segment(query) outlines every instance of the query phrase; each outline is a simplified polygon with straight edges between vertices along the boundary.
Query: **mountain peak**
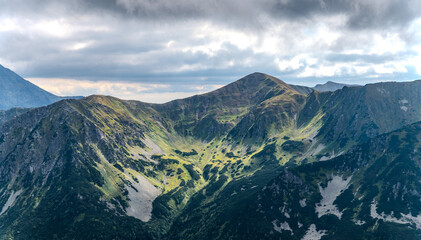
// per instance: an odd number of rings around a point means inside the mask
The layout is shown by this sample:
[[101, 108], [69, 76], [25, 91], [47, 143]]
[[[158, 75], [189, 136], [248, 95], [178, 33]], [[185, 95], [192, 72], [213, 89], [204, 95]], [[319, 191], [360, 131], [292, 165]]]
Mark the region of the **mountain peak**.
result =
[[267, 76], [267, 74], [259, 72], [256, 72], [249, 74], [244, 77], [258, 76]]
[[264, 98], [266, 98], [280, 94], [286, 91], [291, 91], [298, 94], [293, 88], [281, 80], [270, 75], [258, 72], [256, 72], [248, 75], [217, 90], [201, 95], [207, 97], [211, 96], [220, 98], [222, 96], [228, 97], [232, 99], [236, 99], [238, 101], [242, 99], [247, 102], [260, 102]]
[[281, 84], [287, 86], [287, 84], [281, 80], [275, 77], [268, 74], [263, 73], [259, 72], [254, 72], [236, 81], [239, 82], [246, 82], [251, 83], [249, 82], [256, 83], [260, 83], [269, 80], [278, 84]]
[[239, 94], [247, 97], [248, 96], [263, 94], [268, 94], [266, 93], [271, 92], [278, 91], [276, 92], [282, 91], [282, 92], [287, 90], [296, 92], [292, 87], [281, 80], [277, 78], [267, 74], [259, 72], [255, 72], [245, 76], [240, 79], [225, 86], [208, 94]]

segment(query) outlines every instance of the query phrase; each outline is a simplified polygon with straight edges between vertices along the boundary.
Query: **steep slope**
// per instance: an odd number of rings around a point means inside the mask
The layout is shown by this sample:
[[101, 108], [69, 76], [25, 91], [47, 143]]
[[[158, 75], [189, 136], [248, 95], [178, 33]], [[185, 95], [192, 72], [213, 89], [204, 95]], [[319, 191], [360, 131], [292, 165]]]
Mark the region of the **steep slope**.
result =
[[335, 91], [341, 89], [346, 86], [347, 87], [358, 87], [359, 85], [352, 84], [348, 84], [338, 83], [331, 81], [329, 81], [323, 84], [318, 84], [313, 87], [313, 89], [320, 92], [331, 91]]
[[93, 96], [81, 101], [69, 100], [59, 102], [49, 106], [30, 111], [3, 125], [0, 130], [0, 205], [2, 205], [0, 231], [0, 236], [11, 236], [15, 239], [42, 238], [50, 238], [56, 236], [61, 239], [90, 238], [112, 238], [135, 239], [139, 237], [149, 238], [151, 233], [144, 230], [152, 215], [152, 203], [158, 195], [180, 188], [178, 198], [186, 196], [203, 182], [192, 164], [196, 156], [163, 156], [164, 151], [172, 152], [187, 144], [173, 136], [164, 128], [165, 122], [158, 123], [152, 119], [157, 113], [146, 104], [123, 101], [108, 97]]
[[[308, 201], [318, 201], [331, 180], [343, 187], [355, 180], [347, 177], [355, 171], [367, 171], [351, 162], [333, 166], [330, 170], [338, 169], [344, 174], [340, 180], [337, 175], [318, 177], [308, 174], [321, 170], [311, 167], [332, 163], [303, 164], [307, 162], [327, 159], [343, 151], [342, 159], [353, 158], [345, 152], [362, 141], [421, 119], [417, 102], [421, 93], [420, 82], [370, 85], [356, 88], [346, 88], [333, 92], [313, 92], [308, 95], [276, 78], [260, 73], [254, 73], [213, 92], [163, 104], [151, 104], [134, 101], [125, 101], [112, 97], [92, 96], [79, 100], [64, 100], [45, 107], [30, 110], [0, 125], [0, 236], [4, 238], [25, 239], [143, 239], [236, 238], [249, 239], [278, 237], [275, 232], [288, 228], [280, 218], [271, 219], [270, 210], [261, 199], [272, 200], [261, 194], [263, 188], [275, 182], [288, 182], [291, 175], [285, 168], [301, 173], [301, 185], [293, 185], [298, 189], [309, 189]], [[311, 225], [315, 215], [315, 209], [305, 208], [309, 215], [304, 227], [298, 231], [289, 221], [288, 225], [297, 237], [309, 232], [316, 234], [336, 232], [321, 225]], [[341, 217], [343, 208], [329, 209]], [[375, 152], [393, 149], [382, 145]], [[326, 214], [328, 209], [319, 206], [319, 212]], [[286, 199], [277, 203], [288, 202], [293, 196], [286, 195]], [[256, 204], [265, 208], [256, 212]], [[373, 121], [379, 128], [368, 127]], [[365, 222], [365, 214], [357, 219]], [[331, 206], [328, 198], [323, 205]], [[406, 112], [400, 116], [394, 110]], [[317, 180], [322, 182], [320, 191]], [[298, 163], [301, 167], [292, 169]], [[287, 194], [287, 188], [281, 192]]]
[[[180, 125], [193, 120], [192, 129], [200, 125], [202, 120], [209, 117], [218, 122], [229, 122], [229, 130], [253, 111], [274, 110], [296, 109], [281, 116], [288, 116], [282, 126], [290, 125], [293, 118], [291, 114], [298, 111], [298, 99], [303, 103], [304, 96], [288, 88], [286, 84], [267, 75], [255, 74], [213, 93], [161, 105], [149, 104], [133, 101], [124, 101], [111, 97], [93, 96], [80, 100], [66, 100], [44, 107], [32, 110], [4, 123], [0, 128], [0, 197], [1, 213], [0, 236], [12, 236], [17, 239], [57, 237], [61, 239], [84, 238], [123, 238], [128, 239], [158, 237], [168, 231], [174, 218], [183, 210], [191, 195], [208, 185], [212, 185], [215, 192], [219, 190], [214, 183], [222, 184], [258, 171], [267, 158], [253, 156], [260, 152], [273, 151], [274, 142], [269, 146], [266, 139], [248, 139], [253, 148], [241, 144], [231, 145], [226, 141], [227, 131], [216, 132], [215, 137], [209, 138], [195, 132], [191, 134], [180, 130]], [[232, 114], [240, 114], [240, 119], [233, 118]], [[269, 129], [269, 125], [261, 125], [261, 129]], [[280, 160], [273, 161], [278, 167]], [[196, 107], [197, 111], [187, 112]], [[214, 195], [209, 191], [210, 198]], [[212, 107], [206, 108], [209, 103]]]
[[[63, 98], [52, 94], [27, 81], [12, 71], [0, 65], [0, 110], [5, 110], [18, 107], [23, 108], [30, 108], [42, 106], [45, 106], [63, 99]], [[79, 96], [74, 98], [80, 98]]]
[[326, 150], [313, 154], [315, 155], [319, 154], [318, 158], [330, 158], [346, 150], [356, 143], [359, 143], [383, 133], [389, 132], [411, 123], [421, 120], [421, 104], [418, 103], [421, 96], [421, 81], [399, 83], [393, 82], [370, 84], [360, 87], [345, 87], [341, 90], [333, 92], [314, 92], [309, 95], [305, 106], [298, 117], [298, 126], [305, 125], [312, 121], [321, 121], [323, 126], [318, 131], [317, 138]]
[[[241, 79], [222, 88], [206, 94], [198, 95], [189, 98], [173, 101], [165, 104], [153, 106], [167, 118], [176, 122], [174, 127], [181, 135], [197, 137], [208, 141], [225, 133], [230, 130], [243, 119], [254, 119], [254, 115], [266, 110], [272, 111], [275, 109], [282, 114], [285, 107], [291, 111], [284, 118], [290, 118], [299, 111], [299, 105], [304, 102], [305, 96], [297, 92], [287, 84], [278, 79], [268, 75], [260, 73], [253, 73]], [[280, 115], [271, 121], [289, 122], [289, 119], [279, 119]], [[243, 123], [248, 128], [253, 127], [248, 123]], [[239, 137], [235, 140], [242, 140], [243, 136]], [[261, 126], [269, 128], [271, 126]]]
[[[177, 220], [168, 237], [172, 239], [341, 239], [419, 239], [421, 235], [421, 208], [420, 197], [421, 185], [419, 181], [421, 174], [421, 169], [419, 152], [421, 148], [421, 123], [419, 122], [388, 134], [379, 136], [353, 148], [349, 152], [331, 160], [284, 169], [281, 174], [265, 186], [260, 185], [256, 176], [251, 176], [245, 179], [228, 184], [213, 202], [197, 206], [196, 202], [201, 200], [200, 193], [192, 199], [192, 204]], [[182, 226], [190, 226], [183, 230]]]

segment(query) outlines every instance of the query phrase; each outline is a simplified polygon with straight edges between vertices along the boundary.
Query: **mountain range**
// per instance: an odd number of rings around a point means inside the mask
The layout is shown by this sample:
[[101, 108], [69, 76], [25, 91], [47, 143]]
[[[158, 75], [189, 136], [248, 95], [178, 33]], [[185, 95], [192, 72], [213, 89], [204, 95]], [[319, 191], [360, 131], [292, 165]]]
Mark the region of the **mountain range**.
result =
[[320, 239], [421, 239], [421, 186], [420, 182], [421, 120], [421, 81], [377, 83], [322, 92], [305, 87], [290, 85], [274, 77], [261, 73], [254, 73], [212, 92], [162, 104], [153, 104], [95, 95], [80, 99], [67, 99], [43, 107], [0, 115], [5, 119], [0, 127], [0, 237], [6, 239]]

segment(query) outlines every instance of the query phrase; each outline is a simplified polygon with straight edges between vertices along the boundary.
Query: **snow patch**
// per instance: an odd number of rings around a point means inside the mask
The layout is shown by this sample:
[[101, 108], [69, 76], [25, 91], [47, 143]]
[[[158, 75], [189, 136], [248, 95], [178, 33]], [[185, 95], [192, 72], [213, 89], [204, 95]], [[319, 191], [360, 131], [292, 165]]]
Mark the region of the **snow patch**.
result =
[[137, 175], [138, 182], [132, 182], [132, 186], [126, 186], [128, 193], [128, 202], [129, 206], [126, 210], [126, 214], [129, 216], [132, 216], [144, 222], [148, 222], [152, 215], [152, 204], [154, 200], [158, 197], [161, 192], [161, 190], [157, 188], [152, 184], [144, 177], [141, 175]]
[[272, 221], [272, 222], [274, 230], [280, 233], [282, 233], [283, 229], [285, 231], [290, 231], [292, 236], [294, 234], [292, 229], [291, 229], [289, 225], [286, 221], [282, 223], [281, 222], [279, 226], [278, 223], [279, 225], [279, 220], [276, 220]]
[[376, 88], [379, 93], [384, 96], [390, 95], [389, 91], [388, 91], [385, 89], [377, 87], [378, 88]]
[[400, 106], [401, 104], [400, 109], [406, 112], [408, 109], [408, 107], [406, 106], [404, 106], [410, 102], [406, 99], [401, 99], [403, 100], [399, 100], [399, 102]]
[[311, 224], [305, 235], [303, 236], [302, 240], [320, 240], [322, 236], [326, 235], [326, 230], [321, 230], [317, 231], [316, 226], [315, 224]]
[[342, 215], [342, 214], [334, 204], [333, 204], [336, 199], [342, 192], [348, 188], [350, 180], [351, 180], [352, 176], [351, 176], [344, 180], [342, 176], [333, 176], [331, 181], [329, 181], [326, 188], [322, 188], [319, 183], [319, 190], [323, 198], [320, 203], [316, 204], [316, 210], [319, 218], [324, 215], [331, 214], [336, 215], [340, 220]]
[[389, 215], [387, 215], [383, 212], [380, 214], [377, 213], [377, 205], [374, 201], [371, 205], [370, 212], [370, 216], [374, 219], [380, 219], [386, 222], [391, 222], [401, 224], [406, 224], [415, 225], [416, 229], [421, 229], [421, 214], [415, 217], [410, 214], [412, 213], [406, 214], [400, 213], [401, 217], [400, 219], [397, 218], [393, 216], [393, 212]]
[[14, 203], [17, 197], [22, 193], [22, 189], [16, 192], [12, 191], [12, 192], [2, 209], [1, 213], [0, 211], [0, 215], [1, 215], [9, 209], [9, 207], [11, 207]]
[[299, 203], [301, 207], [305, 207], [306, 205], [306, 199], [303, 199], [299, 201]]
[[355, 224], [360, 226], [365, 224], [366, 222], [363, 220], [358, 220], [353, 222], [355, 223]]

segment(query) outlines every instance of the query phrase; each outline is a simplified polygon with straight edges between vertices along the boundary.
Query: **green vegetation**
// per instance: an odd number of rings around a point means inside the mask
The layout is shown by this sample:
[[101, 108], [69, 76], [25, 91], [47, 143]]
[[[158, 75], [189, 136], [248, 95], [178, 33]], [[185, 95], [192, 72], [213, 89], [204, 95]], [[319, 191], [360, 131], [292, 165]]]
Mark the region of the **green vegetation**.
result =
[[[347, 239], [351, 235], [358, 239], [393, 239], [400, 234], [407, 239], [417, 239], [420, 235], [415, 223], [400, 224], [389, 220], [402, 218], [402, 214], [416, 218], [421, 213], [419, 152], [420, 124], [406, 125], [421, 119], [421, 106], [415, 105], [421, 91], [420, 82], [396, 84], [390, 83], [323, 93], [313, 92], [306, 96], [280, 80], [264, 74], [255, 73], [213, 92], [163, 104], [150, 104], [101, 96], [92, 96], [79, 100], [68, 100], [56, 103], [45, 108], [31, 110], [0, 126], [0, 206], [4, 206], [15, 193], [16, 199], [0, 217], [0, 237], [16, 239], [256, 239], [302, 238], [313, 223], [318, 229], [327, 231], [326, 237], [332, 239]], [[329, 187], [334, 176], [346, 179], [353, 176], [346, 188], [342, 190], [332, 203], [341, 215], [341, 220], [333, 214], [317, 215], [315, 207], [323, 198], [320, 191]], [[372, 203], [377, 203], [377, 213], [390, 217], [376, 220], [370, 214]], [[290, 230], [277, 231], [284, 222], [288, 223]], [[384, 135], [379, 135], [402, 127], [403, 129]], [[134, 206], [144, 212], [132, 211]]]

